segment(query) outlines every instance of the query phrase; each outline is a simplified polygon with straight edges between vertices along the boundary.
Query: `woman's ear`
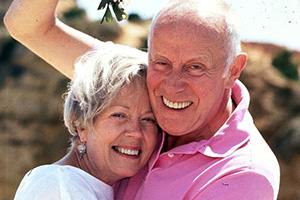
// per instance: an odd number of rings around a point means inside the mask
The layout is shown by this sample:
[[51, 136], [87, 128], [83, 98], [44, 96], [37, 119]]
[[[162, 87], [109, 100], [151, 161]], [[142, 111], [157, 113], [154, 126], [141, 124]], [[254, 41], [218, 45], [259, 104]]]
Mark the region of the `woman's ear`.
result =
[[78, 134], [80, 141], [80, 142], [85, 143], [87, 142], [88, 133], [87, 129], [83, 129], [79, 127], [76, 127], [76, 130]]
[[241, 73], [245, 66], [247, 61], [247, 54], [245, 53], [240, 53], [234, 60], [231, 66], [227, 76], [228, 76], [227, 85], [228, 89], [231, 89], [234, 85], [235, 81], [239, 78]]

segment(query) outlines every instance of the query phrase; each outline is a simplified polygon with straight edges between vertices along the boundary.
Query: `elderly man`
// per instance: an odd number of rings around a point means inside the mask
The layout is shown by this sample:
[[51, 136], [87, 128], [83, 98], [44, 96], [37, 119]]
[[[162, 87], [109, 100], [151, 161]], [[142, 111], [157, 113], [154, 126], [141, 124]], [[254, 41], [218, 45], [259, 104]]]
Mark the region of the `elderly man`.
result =
[[[125, 179], [115, 186], [117, 199], [203, 199], [207, 200], [218, 199], [254, 199], [269, 200], [276, 199], [279, 187], [279, 167], [276, 158], [256, 128], [248, 111], [249, 99], [248, 91], [242, 83], [237, 80], [246, 63], [247, 55], [240, 52], [240, 44], [239, 35], [234, 16], [226, 4], [220, 0], [168, 0], [153, 20], [149, 37], [149, 66], [147, 78], [148, 89], [151, 103], [158, 122], [164, 132], [160, 147], [153, 155], [147, 167], [132, 178]], [[85, 52], [94, 48], [100, 49], [104, 43], [96, 40], [63, 24], [54, 17], [55, 8], [58, 0], [15, 0], [5, 18], [5, 23], [9, 31], [14, 37], [70, 78], [73, 71], [73, 64], [76, 58]]]

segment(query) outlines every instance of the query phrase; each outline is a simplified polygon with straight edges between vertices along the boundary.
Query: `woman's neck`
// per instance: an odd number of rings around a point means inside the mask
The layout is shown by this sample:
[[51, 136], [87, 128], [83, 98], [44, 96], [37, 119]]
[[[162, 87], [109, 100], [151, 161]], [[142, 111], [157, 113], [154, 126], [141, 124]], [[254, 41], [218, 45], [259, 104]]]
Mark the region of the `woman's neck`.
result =
[[74, 142], [69, 152], [63, 158], [53, 164], [64, 165], [69, 165], [80, 169], [84, 171], [98, 179], [107, 184], [110, 185], [114, 184], [116, 182], [121, 179], [120, 177], [110, 176], [103, 176], [104, 173], [99, 172], [101, 171], [94, 170], [94, 169], [87, 154], [83, 155], [81, 159], [79, 153], [77, 150], [78, 143], [76, 142]]

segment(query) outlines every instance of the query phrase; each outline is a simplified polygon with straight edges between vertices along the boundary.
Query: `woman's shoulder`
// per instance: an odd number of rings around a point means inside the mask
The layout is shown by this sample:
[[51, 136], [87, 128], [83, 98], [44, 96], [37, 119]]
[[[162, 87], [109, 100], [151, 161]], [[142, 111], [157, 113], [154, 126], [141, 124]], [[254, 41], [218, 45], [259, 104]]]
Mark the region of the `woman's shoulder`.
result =
[[[81, 176], [78, 176], [84, 178], [84, 176], [87, 176], [84, 171], [78, 168], [66, 165], [60, 165], [50, 164], [48, 165], [42, 165], [32, 169], [26, 173], [22, 181], [35, 181], [33, 182], [43, 181], [47, 180], [46, 183], [50, 183], [54, 181], [66, 181], [71, 180], [76, 177], [77, 179], [78, 177], [77, 173]], [[71, 177], [65, 179], [69, 176]], [[70, 175], [71, 173], [73, 175], [71, 176]]]
[[44, 165], [38, 166], [32, 169], [26, 173], [25, 177], [35, 177], [37, 174], [39, 178], [42, 175], [48, 175], [52, 173], [54, 173], [59, 170], [63, 166], [59, 165], [52, 165], [48, 164], [50, 165]]
[[84, 171], [78, 168], [66, 165], [43, 165], [33, 169], [26, 173], [16, 193], [15, 200], [20, 199], [28, 199], [32, 200], [39, 199], [79, 199], [82, 197], [90, 199], [99, 199], [100, 196], [103, 199], [113, 199], [113, 192], [112, 188]]
[[51, 198], [56, 199], [60, 199], [59, 195], [60, 185], [56, 183], [60, 182], [59, 181], [59, 175], [54, 172], [60, 167], [56, 166], [48, 165], [43, 165], [30, 170], [26, 173], [21, 182], [18, 188], [15, 196], [15, 200], [20, 199], [32, 199], [34, 200], [39, 198], [42, 199], [46, 199]]

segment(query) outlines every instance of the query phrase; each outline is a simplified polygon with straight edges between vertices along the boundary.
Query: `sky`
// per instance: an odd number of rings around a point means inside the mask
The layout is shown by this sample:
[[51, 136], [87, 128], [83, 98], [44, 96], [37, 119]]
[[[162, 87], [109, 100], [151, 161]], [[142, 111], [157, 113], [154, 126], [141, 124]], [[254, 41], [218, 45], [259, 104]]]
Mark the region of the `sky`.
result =
[[[284, 46], [291, 50], [296, 50], [300, 51], [300, 0], [225, 0], [235, 11], [239, 18], [240, 22], [241, 35], [242, 41], [249, 42], [259, 42], [272, 43], [277, 45]], [[129, 0], [130, 4], [125, 8], [125, 12], [129, 14], [132, 13], [138, 13], [142, 18], [147, 19], [152, 18], [157, 11], [162, 1], [163, 0]], [[99, 19], [103, 16], [103, 12], [96, 10], [101, 0], [77, 0], [78, 6], [87, 10], [88, 16], [92, 19]]]

